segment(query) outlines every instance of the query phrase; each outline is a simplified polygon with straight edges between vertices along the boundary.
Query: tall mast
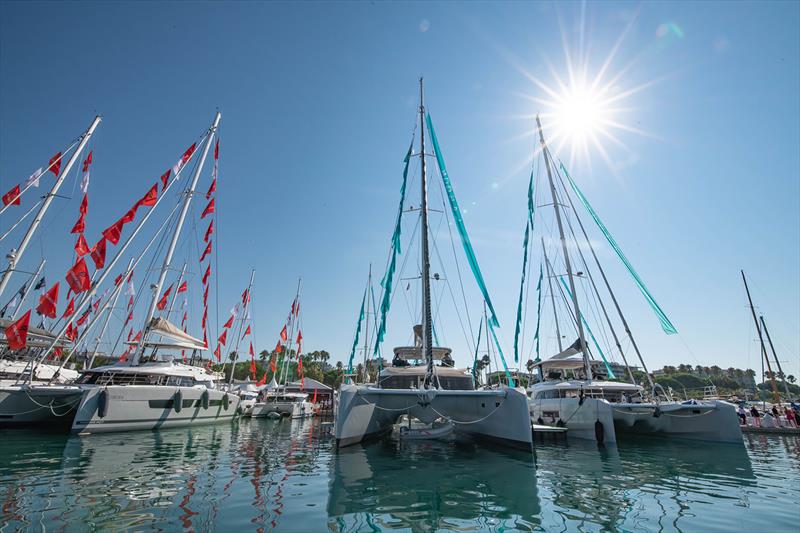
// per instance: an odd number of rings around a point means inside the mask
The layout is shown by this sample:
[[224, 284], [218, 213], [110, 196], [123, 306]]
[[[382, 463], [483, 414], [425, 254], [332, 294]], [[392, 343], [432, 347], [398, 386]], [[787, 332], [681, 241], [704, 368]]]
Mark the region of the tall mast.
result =
[[550, 187], [562, 248], [566, 268], [568, 276], [576, 322], [587, 379], [592, 380], [592, 372], [582, 323], [580, 310], [567, 246], [561, 216], [560, 207], [552, 174], [551, 163], [549, 159], [549, 155], [543, 134], [541, 122], [538, 114], [536, 119], [539, 135]]
[[[753, 320], [758, 334], [763, 360], [767, 365], [768, 372], [771, 378], [771, 384], [776, 402], [780, 402], [780, 396], [777, 387], [775, 376], [772, 371], [770, 362], [767, 353], [761, 329], [756, 314], [745, 275], [743, 270], [741, 270], [741, 274], [746, 292]], [[763, 379], [763, 371], [762, 373], [762, 381]]]
[[153, 288], [153, 294], [144, 324], [142, 337], [131, 361], [132, 366], [137, 365], [144, 350], [150, 328], [150, 323], [154, 315], [159, 297], [168, 271], [171, 265], [172, 258], [182, 230], [202, 169], [219, 124], [222, 115], [218, 110], [208, 133], [201, 157], [196, 167], [189, 187], [186, 191], [182, 207], [172, 239], [168, 248], [163, 262], [158, 280]]
[[555, 300], [555, 295], [553, 291], [552, 280], [553, 275], [551, 271], [549, 259], [548, 260], [543, 238], [542, 237], [541, 241], [544, 260], [547, 272], [547, 278], [555, 322], [557, 341], [560, 354], [563, 350], [561, 335], [559, 326], [558, 317]]
[[294, 325], [296, 318], [294, 312], [295, 305], [299, 305], [299, 300], [302, 282], [302, 278], [299, 278], [293, 308], [286, 325], [288, 332], [287, 346], [286, 348], [287, 352], [284, 358], [283, 372], [284, 376], [283, 379], [284, 391], [285, 393], [286, 384], [288, 380], [288, 369], [294, 329]]
[[420, 102], [419, 109], [420, 125], [421, 191], [421, 235], [422, 269], [422, 352], [426, 359], [428, 368], [425, 383], [428, 388], [433, 387], [433, 376], [434, 372], [432, 338], [432, 318], [430, 288], [430, 265], [428, 231], [428, 210], [425, 143], [425, 117], [423, 81], [421, 77], [419, 81], [420, 89]]
[[[250, 301], [250, 293], [254, 280], [255, 270], [252, 268], [250, 279], [247, 288], [247, 298], [243, 305], [241, 317], [238, 330], [236, 333], [236, 344], [234, 350], [236, 352], [238, 361], [239, 349], [241, 341], [241, 329], [246, 319]], [[234, 370], [236, 361], [232, 361], [229, 375], [228, 384], [232, 383]]]
[[774, 358], [778, 368], [778, 372], [782, 379], [785, 395], [786, 393], [787, 398], [791, 397], [786, 380], [785, 374], [783, 372], [773, 344], [765, 322], [762, 314], [759, 317], [763, 329], [766, 336]]
[[17, 249], [12, 251], [7, 255], [8, 261], [8, 268], [3, 274], [0, 280], [0, 296], [4, 292], [17, 265], [21, 259], [25, 251], [45, 214], [75, 162], [90, 139], [94, 131], [102, 120], [100, 116], [96, 116], [88, 129], [83, 135], [78, 146], [72, 154], [63, 171], [57, 178], [52, 188], [45, 198], [21, 242]]

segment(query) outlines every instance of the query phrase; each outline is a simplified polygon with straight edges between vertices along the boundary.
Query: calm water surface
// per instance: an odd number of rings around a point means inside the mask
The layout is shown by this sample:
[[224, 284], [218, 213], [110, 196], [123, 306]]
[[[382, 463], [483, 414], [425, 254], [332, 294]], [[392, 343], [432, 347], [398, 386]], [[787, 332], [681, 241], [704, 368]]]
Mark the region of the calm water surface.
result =
[[335, 451], [328, 427], [319, 421], [245, 421], [193, 429], [92, 436], [85, 438], [20, 431], [0, 431], [0, 531], [29, 530], [174, 530], [375, 531], [393, 530], [510, 531], [800, 531], [800, 439], [787, 437], [750, 437], [742, 447], [704, 444], [664, 444], [649, 440], [625, 441], [616, 448], [599, 450], [593, 445], [537, 443], [536, 455], [500, 451], [473, 444], [421, 443], [400, 446], [389, 441]]

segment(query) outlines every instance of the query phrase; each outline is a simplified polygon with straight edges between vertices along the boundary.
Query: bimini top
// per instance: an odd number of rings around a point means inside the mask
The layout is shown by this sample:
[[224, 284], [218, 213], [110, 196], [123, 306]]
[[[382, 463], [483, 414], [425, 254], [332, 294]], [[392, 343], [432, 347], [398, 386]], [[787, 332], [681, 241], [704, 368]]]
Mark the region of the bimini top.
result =
[[[427, 374], [427, 365], [419, 365], [417, 366], [390, 366], [384, 367], [380, 374], [382, 378], [394, 376], [423, 376]], [[466, 370], [438, 365], [434, 367], [434, 374], [443, 377], [470, 377]]]
[[628, 382], [570, 380], [560, 381], [551, 380], [533, 384], [530, 390], [538, 391], [547, 390], [573, 390], [578, 391], [582, 389], [586, 391], [595, 391], [599, 390], [608, 391], [621, 391], [638, 392], [642, 390], [642, 387]]
[[[406, 360], [422, 360], [426, 358], [422, 353], [422, 348], [419, 346], [402, 346], [400, 347], [395, 347], [393, 351], [396, 358], [397, 357]], [[433, 360], [441, 360], [450, 355], [452, 351], [450, 348], [442, 347], [433, 347]]]
[[150, 362], [135, 366], [120, 365], [120, 364], [102, 366], [83, 371], [83, 374], [101, 373], [124, 374], [162, 375], [180, 377], [191, 378], [198, 382], [209, 382], [222, 379], [221, 375], [208, 372], [205, 368], [168, 361], [170, 362]]
[[[149, 330], [150, 334], [155, 334], [172, 340], [172, 342], [162, 342], [148, 341], [143, 344], [147, 347], [174, 349], [207, 350], [207, 347], [204, 342], [189, 335], [167, 320], [161, 317], [154, 317], [150, 323]], [[125, 344], [133, 345], [139, 343], [130, 341]]]

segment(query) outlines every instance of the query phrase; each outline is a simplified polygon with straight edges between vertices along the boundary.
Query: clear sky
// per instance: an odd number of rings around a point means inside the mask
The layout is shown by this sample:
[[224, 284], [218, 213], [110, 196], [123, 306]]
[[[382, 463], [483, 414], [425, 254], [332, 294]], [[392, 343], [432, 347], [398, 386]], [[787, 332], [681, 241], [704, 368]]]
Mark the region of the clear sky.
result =
[[[382, 276], [396, 211], [404, 155], [416, 120], [417, 77], [426, 76], [426, 96], [459, 201], [502, 326], [498, 333], [507, 355], [511, 355], [526, 205], [524, 198], [534, 146], [532, 117], [548, 96], [532, 77], [551, 87], [568, 76], [565, 50], [593, 76], [611, 56], [604, 78], [618, 99], [613, 139], [599, 137], [609, 161], [594, 147], [572, 164], [572, 173], [681, 334], [668, 338], [607, 246], [602, 254], [651, 367], [681, 363], [759, 368], [758, 351], [738, 269], [746, 269], [757, 306], [766, 318], [787, 372], [800, 376], [800, 56], [800, 8], [796, 2], [670, 3], [424, 3], [134, 2], [80, 3], [2, 2], [0, 12], [0, 190], [21, 181], [87, 126], [96, 112], [104, 117], [93, 146], [96, 163], [90, 190], [89, 232], [94, 235], [119, 217], [209, 124], [217, 107], [222, 111], [218, 220], [219, 306], [223, 316], [245, 287], [251, 266], [256, 268], [255, 309], [258, 350], [273, 347], [300, 275], [303, 279], [303, 332], [306, 350], [327, 349], [335, 360], [347, 359], [369, 263]], [[77, 214], [77, 197], [57, 204], [25, 264], [32, 269], [42, 255], [48, 257], [48, 279], [61, 278], [71, 260], [69, 228]], [[453, 315], [443, 315], [438, 331], [464, 366], [471, 356]], [[410, 314], [398, 298], [389, 325], [386, 347], [409, 342]], [[470, 278], [465, 283], [474, 323], [481, 304]], [[9, 210], [0, 221], [4, 230], [16, 220]], [[0, 244], [4, 253], [20, 238], [14, 235]], [[566, 162], [570, 150], [565, 144], [559, 153]]]

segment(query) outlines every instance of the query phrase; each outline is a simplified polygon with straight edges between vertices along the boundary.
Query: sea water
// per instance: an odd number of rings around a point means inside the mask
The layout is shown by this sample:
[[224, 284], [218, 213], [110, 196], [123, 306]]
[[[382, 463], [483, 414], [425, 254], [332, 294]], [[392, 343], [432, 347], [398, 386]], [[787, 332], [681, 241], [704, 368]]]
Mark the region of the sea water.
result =
[[134, 432], [83, 437], [19, 430], [0, 431], [0, 530], [229, 531], [365, 532], [392, 530], [425, 531], [764, 531], [800, 531], [800, 438], [745, 435], [743, 445], [688, 443], [658, 439], [621, 440], [616, 447], [601, 448], [581, 441], [537, 442], [533, 454], [466, 442], [397, 442], [390, 440], [336, 450], [328, 423], [318, 420], [242, 420], [231, 423], [187, 429]]

